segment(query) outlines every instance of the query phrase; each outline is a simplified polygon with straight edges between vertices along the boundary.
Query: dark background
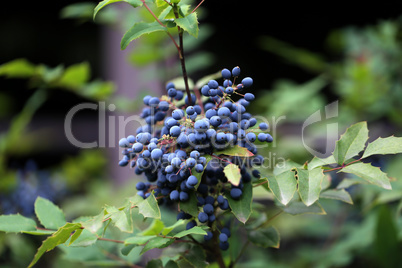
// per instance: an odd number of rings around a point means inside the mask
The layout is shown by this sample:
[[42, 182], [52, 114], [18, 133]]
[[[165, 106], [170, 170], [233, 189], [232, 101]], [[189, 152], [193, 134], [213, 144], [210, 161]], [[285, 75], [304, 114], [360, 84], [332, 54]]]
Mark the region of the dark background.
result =
[[[331, 2], [319, 5], [295, 4], [290, 2], [252, 1], [206, 0], [203, 6], [207, 12], [207, 16], [199, 22], [214, 25], [214, 34], [200, 47], [216, 56], [214, 68], [198, 75], [204, 75], [226, 67], [242, 66], [243, 75], [254, 77], [255, 89], [268, 89], [276, 79], [285, 77], [298, 82], [303, 82], [315, 76], [286, 63], [276, 56], [260, 49], [257, 43], [258, 36], [267, 35], [314, 52], [328, 54], [325, 40], [333, 30], [352, 25], [359, 26], [374, 24], [380, 20], [397, 18], [401, 13], [401, 4], [378, 2], [374, 5], [349, 6]], [[16, 58], [25, 58], [36, 64], [43, 63], [52, 67], [62, 64], [66, 66], [85, 61], [89, 61], [92, 71], [92, 78], [103, 78], [101, 62], [101, 26], [89, 22], [80, 24], [72, 20], [60, 19], [60, 10], [67, 5], [80, 1], [59, 0], [50, 2], [20, 1], [8, 1], [7, 6], [0, 9], [0, 31], [1, 35], [0, 64], [7, 62]], [[26, 81], [0, 78], [1, 91], [10, 97], [11, 111], [8, 118], [0, 118], [0, 131], [7, 130], [9, 119], [20, 110], [32, 92], [26, 86]], [[57, 120], [65, 115], [71, 107], [85, 100], [71, 93], [58, 91], [53, 91], [50, 100], [37, 112], [36, 117], [43, 115], [52, 116]], [[58, 152], [53, 154], [43, 155], [38, 161], [40, 166], [50, 165], [59, 161], [63, 154]], [[69, 153], [74, 153], [74, 148], [66, 149]]]

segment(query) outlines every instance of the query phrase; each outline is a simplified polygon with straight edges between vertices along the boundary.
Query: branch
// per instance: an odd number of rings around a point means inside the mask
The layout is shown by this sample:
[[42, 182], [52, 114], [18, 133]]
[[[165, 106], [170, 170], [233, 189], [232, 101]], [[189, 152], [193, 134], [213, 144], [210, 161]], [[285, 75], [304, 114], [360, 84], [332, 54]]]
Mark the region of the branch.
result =
[[201, 5], [205, 0], [202, 0], [193, 10], [191, 13], [194, 13]]

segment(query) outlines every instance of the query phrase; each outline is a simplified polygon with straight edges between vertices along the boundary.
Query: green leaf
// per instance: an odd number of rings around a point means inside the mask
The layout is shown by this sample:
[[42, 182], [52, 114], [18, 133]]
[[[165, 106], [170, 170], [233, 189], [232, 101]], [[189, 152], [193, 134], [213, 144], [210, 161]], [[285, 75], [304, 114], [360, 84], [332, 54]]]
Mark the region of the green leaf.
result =
[[116, 207], [110, 206], [106, 206], [105, 208], [106, 214], [104, 217], [105, 219], [110, 218], [113, 224], [122, 231], [125, 232], [131, 233], [133, 230], [133, 224], [130, 211], [131, 211], [130, 207], [125, 208], [121, 210], [117, 209]]
[[161, 220], [157, 219], [154, 219], [151, 225], [146, 229], [139, 234], [140, 235], [145, 236], [152, 235], [156, 235], [160, 233], [164, 228], [164, 224]]
[[208, 264], [206, 261], [206, 256], [205, 252], [202, 247], [198, 245], [194, 245], [188, 252], [188, 253], [182, 255], [185, 259], [195, 267], [198, 268], [204, 268], [208, 266]]
[[152, 239], [148, 241], [149, 242], [145, 245], [140, 254], [142, 255], [143, 254], [149, 250], [156, 248], [163, 248], [168, 246], [173, 243], [175, 239], [159, 237], [156, 237]]
[[260, 247], [269, 248], [267, 247], [279, 248], [279, 244], [280, 238], [278, 231], [273, 227], [271, 225], [271, 227], [260, 229], [252, 230], [248, 232], [248, 237], [250, 241], [251, 242], [256, 245]]
[[30, 219], [18, 214], [13, 214], [15, 215], [0, 215], [0, 231], [7, 232], [5, 233], [12, 232], [35, 231], [36, 231], [36, 224], [34, 220]]
[[5, 76], [8, 78], [28, 78], [34, 75], [35, 74], [36, 66], [31, 63], [25, 59], [16, 59], [14, 60], [0, 65], [0, 76]]
[[391, 190], [390, 189], [392, 188], [389, 179], [385, 173], [380, 170], [380, 168], [372, 166], [372, 165], [365, 163], [357, 163], [344, 167], [340, 172], [351, 173], [367, 181], [372, 184], [377, 185], [385, 189]]
[[22, 231], [22, 233], [33, 235], [49, 235], [54, 233], [56, 231], [46, 230], [38, 230], [34, 231]]
[[61, 227], [66, 224], [66, 221], [65, 216], [61, 209], [50, 201], [41, 197], [38, 197], [35, 202], [34, 206], [36, 215], [43, 226], [48, 229], [57, 229]]
[[124, 2], [128, 3], [134, 7], [134, 8], [137, 7], [142, 6], [142, 2], [139, 0], [105, 0], [103, 1], [102, 1], [96, 6], [94, 10], [93, 18], [95, 21], [95, 18], [98, 12], [104, 7], [110, 4], [118, 2]]
[[153, 32], [162, 31], [167, 31], [167, 28], [161, 25], [157, 22], [148, 23], [144, 22], [138, 22], [133, 25], [124, 35], [121, 41], [121, 49], [123, 50], [128, 46], [130, 42], [136, 39], [145, 34], [149, 34]]
[[230, 183], [236, 186], [238, 186], [240, 182], [241, 176], [240, 170], [238, 166], [234, 164], [228, 164], [224, 169], [224, 173], [226, 177]]
[[324, 175], [322, 169], [316, 168], [318, 169], [307, 170], [301, 169], [297, 169], [298, 185], [298, 191], [301, 199], [306, 206], [310, 206], [316, 201], [318, 200], [320, 193], [321, 189], [321, 185]]
[[308, 164], [308, 168], [309, 170], [314, 169], [317, 167], [327, 165], [336, 164], [336, 161], [333, 155], [330, 156], [326, 158], [322, 158], [314, 157]]
[[90, 78], [90, 67], [88, 62], [82, 62], [84, 63], [75, 64], [68, 67], [57, 82], [57, 85], [60, 86], [74, 89], [78, 88], [88, 82]]
[[168, 235], [171, 231], [180, 226], [184, 225], [186, 222], [186, 221], [181, 219], [181, 220], [176, 221], [173, 225], [163, 228], [163, 230], [161, 232], [162, 235]]
[[367, 122], [359, 122], [349, 127], [346, 131], [336, 143], [336, 146], [333, 154], [335, 159], [340, 166], [347, 160], [355, 156], [364, 149], [368, 136]]
[[338, 184], [336, 188], [339, 189], [345, 189], [357, 184], [367, 184], [366, 181], [363, 180], [359, 178], [350, 178], [352, 179], [345, 178]]
[[284, 172], [288, 172], [290, 170], [298, 168], [302, 168], [302, 165], [299, 164], [295, 162], [288, 160], [283, 163], [279, 164], [278, 164], [274, 167], [274, 171], [273, 172], [275, 176], [276, 176]]
[[238, 220], [244, 224], [245, 224], [249, 217], [250, 217], [252, 210], [252, 199], [253, 191], [251, 183], [245, 183], [242, 191], [243, 191], [241, 198], [238, 200], [234, 200], [229, 194], [225, 195], [228, 200], [230, 208], [231, 208], [232, 212]]
[[332, 189], [324, 191], [320, 194], [320, 198], [333, 199], [342, 201], [346, 203], [353, 204], [353, 201], [349, 193], [343, 189], [337, 190]]
[[161, 219], [161, 214], [159, 206], [154, 194], [151, 194], [150, 196], [141, 202], [137, 204], [137, 206], [139, 209], [139, 213], [140, 213], [146, 218], [150, 218]]
[[190, 234], [203, 235], [207, 235], [207, 233], [204, 229], [199, 226], [196, 226], [192, 228], [191, 229], [180, 232], [179, 233], [174, 235], [174, 237], [179, 238], [181, 238], [185, 236]]
[[85, 247], [93, 245], [97, 240], [99, 238], [94, 234], [89, 231], [90, 230], [82, 229], [78, 229], [74, 234], [71, 239], [69, 246], [76, 247]]
[[180, 209], [181, 210], [195, 217], [199, 216], [198, 215], [198, 212], [197, 199], [194, 193], [190, 193], [189, 196], [189, 200], [182, 202], [179, 203]]
[[146, 268], [163, 268], [163, 264], [161, 260], [159, 259], [154, 259], [150, 261], [149, 261], [146, 266]]
[[198, 24], [197, 14], [194, 12], [195, 13], [190, 13], [190, 14], [183, 18], [181, 18], [175, 19], [176, 24], [181, 27], [184, 31], [188, 32], [188, 33], [196, 38], [198, 37], [198, 33], [199, 29]]
[[156, 237], [156, 235], [148, 235], [144, 236], [138, 236], [127, 238], [124, 242], [125, 245], [143, 245], [147, 243], [150, 240]]
[[95, 233], [100, 229], [102, 228], [104, 221], [103, 223], [104, 217], [104, 211], [101, 212], [101, 213], [86, 221], [82, 222], [81, 223], [83, 227], [93, 233]]
[[379, 154], [383, 155], [388, 154], [393, 154], [402, 153], [402, 137], [398, 137], [390, 136], [392, 137], [382, 138], [381, 137], [374, 141], [368, 144], [368, 145], [364, 153], [362, 158], [365, 158], [369, 156]]
[[38, 249], [36, 254], [35, 254], [34, 258], [31, 262], [28, 267], [29, 268], [36, 264], [37, 262], [45, 252], [47, 252], [53, 249], [58, 245], [65, 243], [69, 238], [71, 233], [76, 230], [81, 228], [82, 227], [80, 223], [66, 223], [63, 227], [59, 228], [54, 234], [46, 239]]
[[236, 146], [231, 146], [228, 148], [221, 151], [217, 151], [217, 154], [220, 154], [233, 156], [244, 157], [249, 157], [254, 156], [254, 154], [246, 149], [246, 148], [235, 145]]
[[281, 207], [285, 212], [292, 215], [311, 214], [325, 215], [326, 213], [324, 209], [322, 207], [318, 202], [316, 202], [312, 205], [308, 207], [302, 202], [298, 201], [294, 202], [290, 202], [287, 206]]
[[174, 261], [172, 260], [170, 260], [166, 263], [165, 268], [179, 268], [178, 264]]
[[279, 175], [272, 177], [268, 177], [268, 181], [269, 187], [271, 191], [274, 195], [282, 204], [287, 205], [292, 199], [297, 188], [297, 181], [296, 181], [294, 172], [293, 172], [289, 170], [288, 171], [280, 173]]

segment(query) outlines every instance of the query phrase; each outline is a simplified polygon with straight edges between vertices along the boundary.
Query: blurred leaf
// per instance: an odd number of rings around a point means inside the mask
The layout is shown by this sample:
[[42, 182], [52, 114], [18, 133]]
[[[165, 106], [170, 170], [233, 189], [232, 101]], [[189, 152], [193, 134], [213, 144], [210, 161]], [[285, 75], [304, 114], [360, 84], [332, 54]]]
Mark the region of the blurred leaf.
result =
[[164, 228], [164, 224], [161, 220], [155, 219], [154, 219], [149, 227], [140, 233], [138, 234], [144, 236], [154, 235], [158, 235]]
[[325, 215], [326, 213], [322, 206], [317, 202], [312, 205], [308, 207], [302, 202], [296, 201], [292, 201], [294, 202], [291, 202], [286, 206], [281, 207], [285, 212], [292, 215], [311, 214]]
[[345, 189], [357, 184], [366, 184], [366, 182], [365, 181], [358, 178], [348, 179], [350, 178], [345, 178], [338, 184], [336, 188], [339, 189]]
[[124, 35], [121, 41], [121, 49], [123, 50], [128, 46], [130, 42], [140, 37], [145, 34], [148, 34], [159, 31], [167, 31], [167, 28], [161, 25], [157, 22], [148, 23], [144, 22], [138, 22], [133, 25]]
[[245, 183], [243, 188], [242, 190], [242, 194], [239, 200], [236, 200], [231, 197], [230, 194], [225, 195], [228, 200], [230, 208], [231, 208], [232, 212], [238, 220], [244, 224], [246, 223], [250, 216], [252, 211], [252, 209], [251, 204], [252, 206], [253, 188], [251, 184], [252, 183]]
[[110, 218], [113, 224], [122, 231], [125, 232], [131, 233], [133, 230], [133, 224], [130, 211], [130, 207], [126, 208], [122, 210], [115, 208], [117, 207], [110, 206], [106, 206], [105, 209], [106, 215], [103, 217], [106, 219]]
[[76, 18], [85, 19], [90, 19], [93, 17], [94, 9], [96, 6], [96, 4], [92, 2], [82, 2], [80, 3], [76, 3], [65, 6], [61, 11], [61, 15], [60, 13], [61, 18], [73, 18], [78, 19]]
[[171, 231], [180, 226], [181, 226], [185, 225], [186, 221], [184, 220], [180, 220], [176, 221], [173, 225], [165, 227], [162, 231], [161, 234], [164, 235], [168, 235]]
[[142, 2], [139, 0], [105, 0], [100, 2], [99, 2], [97, 6], [96, 6], [93, 14], [93, 18], [95, 21], [95, 18], [98, 12], [104, 7], [110, 4], [118, 2], [124, 2], [128, 3], [135, 8], [141, 6], [142, 6]]
[[175, 239], [166, 238], [160, 237], [155, 237], [148, 241], [147, 243], [142, 250], [140, 254], [143, 254], [149, 250], [156, 248], [163, 248], [168, 246], [173, 243]]
[[115, 91], [115, 85], [113, 82], [109, 81], [100, 81], [96, 80], [86, 84], [76, 92], [78, 94], [82, 96], [97, 100], [104, 100], [111, 96]]
[[279, 248], [279, 240], [280, 240], [278, 231], [273, 227], [267, 227], [269, 228], [264, 228], [260, 229], [252, 230], [248, 232], [248, 237], [251, 242], [256, 245], [260, 247], [266, 248], [270, 247]]
[[189, 200], [185, 201], [182, 201], [179, 203], [180, 209], [181, 210], [195, 217], [199, 216], [198, 215], [198, 212], [197, 199], [194, 193], [190, 193], [189, 196]]
[[360, 152], [364, 150], [365, 144], [368, 138], [367, 122], [359, 122], [349, 127], [346, 131], [336, 143], [336, 146], [333, 154], [335, 159], [340, 166], [347, 160], [355, 156]]
[[90, 67], [88, 62], [82, 62], [84, 63], [75, 64], [70, 66], [66, 69], [61, 77], [57, 83], [57, 85], [64, 87], [75, 89], [82, 86], [87, 82], [89, 81], [90, 77]]
[[66, 224], [66, 221], [65, 216], [62, 210], [57, 206], [50, 201], [44, 198], [40, 197], [39, 196], [36, 200], [34, 205], [35, 209], [35, 213], [37, 217], [43, 226], [48, 229], [54, 229], [56, 230]]
[[193, 234], [198, 235], [207, 235], [207, 233], [203, 228], [199, 226], [196, 226], [188, 230], [185, 230], [174, 235], [172, 235], [176, 238], [181, 238], [187, 235]]
[[166, 263], [165, 268], [179, 268], [178, 264], [174, 261], [172, 260], [170, 260]]
[[375, 233], [375, 240], [374, 242], [375, 252], [382, 267], [400, 267], [402, 262], [399, 256], [400, 252], [400, 246], [398, 242], [398, 231], [395, 225], [395, 223], [390, 211], [386, 206], [382, 206], [378, 212], [376, 228]]
[[341, 172], [350, 173], [351, 173], [367, 181], [372, 184], [382, 187], [382, 188], [390, 190], [392, 188], [389, 179], [386, 174], [382, 172], [380, 168], [372, 166], [372, 165], [365, 163], [356, 163], [345, 167], [341, 169]]
[[381, 155], [388, 154], [395, 154], [402, 153], [402, 138], [398, 137], [396, 137], [390, 136], [392, 137], [382, 138], [381, 137], [374, 141], [368, 144], [362, 158], [365, 158], [372, 155], [381, 154]]
[[140, 213], [146, 218], [148, 217], [157, 219], [161, 219], [161, 214], [158, 203], [153, 193], [150, 196], [141, 202], [136, 205], [139, 209], [139, 213]]
[[163, 265], [161, 260], [159, 259], [152, 259], [154, 260], [150, 260], [146, 265], [146, 268], [163, 268]]
[[[84, 229], [80, 229], [76, 231], [71, 239], [69, 246], [74, 247], [85, 247], [93, 245], [97, 241], [98, 237], [94, 234], [89, 231], [89, 230]], [[82, 231], [73, 241], [73, 238], [75, 235], [80, 230], [82, 230]]]
[[208, 266], [208, 264], [206, 260], [206, 256], [205, 252], [201, 246], [197, 245], [193, 245], [191, 249], [190, 249], [188, 253], [184, 254], [183, 255], [184, 258], [195, 267], [198, 268], [204, 268]]
[[284, 42], [269, 36], [262, 36], [259, 40], [260, 46], [261, 48], [277, 55], [285, 59], [290, 63], [297, 65], [304, 69], [306, 69], [313, 72], [320, 73], [327, 69], [328, 65], [322, 55], [317, 54], [304, 49], [295, 47], [290, 44]]
[[335, 164], [336, 164], [336, 161], [333, 155], [330, 156], [326, 158], [319, 158], [315, 156], [308, 164], [308, 168], [309, 170], [314, 169], [320, 166]]
[[143, 245], [147, 243], [151, 239], [156, 237], [156, 235], [147, 235], [145, 236], [137, 236], [128, 238], [124, 241], [125, 243], [125, 245]]
[[0, 231], [6, 232], [6, 233], [10, 232], [14, 232], [31, 231], [36, 231], [36, 224], [34, 220], [30, 219], [18, 214], [14, 215], [0, 215]]
[[0, 65], [0, 76], [5, 76], [8, 78], [28, 78], [34, 75], [36, 69], [35, 65], [34, 65], [25, 59], [16, 59], [14, 60]]
[[333, 199], [342, 201], [349, 204], [353, 204], [353, 201], [349, 193], [343, 189], [338, 190], [330, 189], [325, 191], [324, 191], [320, 194], [320, 198]]

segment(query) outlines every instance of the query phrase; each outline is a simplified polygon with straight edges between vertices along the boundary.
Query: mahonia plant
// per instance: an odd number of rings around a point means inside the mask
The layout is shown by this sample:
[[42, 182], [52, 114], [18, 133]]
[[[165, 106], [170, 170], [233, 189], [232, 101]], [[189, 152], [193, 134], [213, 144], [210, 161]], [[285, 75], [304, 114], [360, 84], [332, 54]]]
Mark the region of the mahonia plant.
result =
[[[120, 245], [118, 254], [103, 254], [105, 263], [115, 260], [133, 267], [139, 267], [128, 257], [137, 247], [139, 256], [152, 249], [174, 247], [174, 254], [168, 254], [160, 259], [154, 259], [146, 263], [146, 267], [205, 267], [214, 263], [220, 267], [234, 267], [250, 243], [260, 247], [279, 247], [279, 234], [271, 221], [282, 213], [294, 215], [307, 213], [326, 214], [319, 202], [320, 198], [340, 200], [352, 204], [352, 198], [345, 189], [356, 183], [370, 183], [386, 189], [391, 189], [390, 179], [378, 168], [371, 165], [367, 160], [369, 156], [402, 153], [402, 138], [392, 137], [380, 138], [366, 145], [368, 138], [367, 122], [361, 122], [350, 126], [337, 142], [333, 154], [326, 158], [315, 157], [310, 161], [300, 164], [290, 161], [274, 168], [272, 174], [260, 167], [265, 159], [258, 153], [257, 145], [266, 145], [274, 140], [268, 132], [268, 123], [258, 121], [246, 110], [255, 97], [251, 92], [253, 81], [251, 77], [240, 78], [240, 68], [223, 69], [218, 73], [199, 80], [190, 93], [189, 82], [186, 73], [182, 39], [184, 31], [195, 36], [199, 33], [196, 12], [199, 5], [193, 9], [179, 1], [106, 0], [99, 3], [95, 10], [94, 16], [106, 5], [116, 2], [126, 2], [133, 6], [146, 8], [154, 18], [155, 22], [137, 22], [122, 38], [122, 49], [126, 48], [129, 43], [143, 34], [158, 31], [167, 32], [177, 48], [182, 67], [184, 87], [171, 82], [166, 84], [166, 95], [159, 97], [146, 96], [143, 100], [146, 106], [141, 114], [146, 123], [129, 136], [121, 138], [119, 142], [123, 155], [117, 164], [132, 167], [137, 175], [144, 174], [147, 181], [136, 183], [137, 192], [120, 207], [105, 206], [100, 214], [92, 217], [82, 217], [67, 223], [63, 212], [50, 201], [40, 197], [35, 201], [35, 212], [40, 225], [35, 220], [19, 215], [0, 215], [0, 230], [7, 233], [20, 232], [35, 235], [47, 235], [29, 266], [34, 266], [44, 253], [53, 249], [57, 246], [67, 253], [79, 254], [101, 242], [112, 242]], [[253, 191], [254, 187], [263, 187], [275, 202], [276, 208], [268, 213], [266, 207], [253, 201]], [[342, 172], [356, 175], [364, 180], [345, 179], [335, 188], [331, 188], [330, 172]], [[162, 205], [177, 211], [177, 222], [170, 226], [165, 223], [160, 209]], [[247, 239], [236, 255], [225, 253], [231, 246], [231, 240], [240, 243], [239, 234], [247, 234]], [[112, 226], [124, 233], [123, 239], [113, 238]], [[178, 44], [171, 32], [174, 28], [178, 30]], [[80, 252], [71, 253], [70, 248], [80, 247]], [[136, 221], [146, 219], [144, 224], [137, 224]], [[159, 11], [157, 16], [153, 11], [152, 7]]]

